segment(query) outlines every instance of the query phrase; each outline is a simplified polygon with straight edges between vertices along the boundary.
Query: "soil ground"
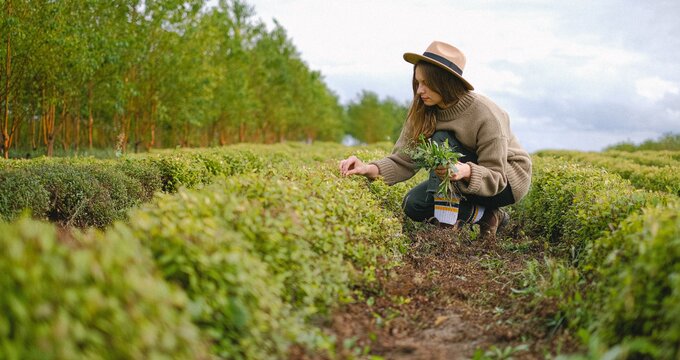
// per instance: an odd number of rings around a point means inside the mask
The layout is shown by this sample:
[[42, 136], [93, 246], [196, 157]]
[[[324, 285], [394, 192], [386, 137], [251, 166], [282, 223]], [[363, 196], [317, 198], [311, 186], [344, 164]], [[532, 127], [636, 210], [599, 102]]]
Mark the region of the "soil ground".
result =
[[[467, 229], [456, 231], [429, 226], [410, 232], [411, 244], [403, 265], [380, 276], [379, 292], [367, 296], [366, 300], [343, 306], [336, 310], [327, 328], [336, 337], [339, 358], [394, 359], [543, 359], [579, 350], [576, 341], [567, 333], [549, 324], [557, 315], [557, 307], [545, 300], [541, 301], [517, 293], [527, 261], [543, 259], [544, 254], [537, 242], [523, 236], [512, 222], [496, 239], [484, 241], [475, 239], [474, 231]], [[296, 355], [292, 357], [313, 359], [317, 356]]]

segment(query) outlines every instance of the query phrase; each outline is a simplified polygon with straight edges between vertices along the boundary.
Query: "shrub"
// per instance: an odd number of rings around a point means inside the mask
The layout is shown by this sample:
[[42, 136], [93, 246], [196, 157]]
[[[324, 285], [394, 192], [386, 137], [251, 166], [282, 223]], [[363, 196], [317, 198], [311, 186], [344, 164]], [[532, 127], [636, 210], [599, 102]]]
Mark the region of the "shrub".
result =
[[115, 217], [115, 211], [112, 205], [111, 197], [107, 189], [103, 187], [92, 173], [85, 171], [80, 167], [73, 166], [67, 163], [41, 163], [30, 170], [41, 174], [40, 180], [41, 184], [50, 195], [50, 206], [47, 215], [49, 220], [79, 227], [90, 226], [102, 227], [110, 224]]
[[178, 152], [161, 156], [157, 156], [149, 158], [155, 166], [159, 169], [161, 174], [162, 188], [163, 192], [176, 192], [180, 186], [193, 187], [206, 181], [211, 178], [210, 172], [201, 160], [183, 153]]
[[529, 231], [547, 239], [559, 249], [556, 253], [562, 258], [571, 258], [571, 262], [557, 261], [557, 265], [550, 268], [543, 284], [536, 286], [527, 281], [521, 285], [542, 296], [548, 296], [559, 303], [558, 324], [565, 320], [573, 328], [591, 329], [590, 339], [593, 355], [620, 353], [623, 358], [655, 358], [672, 359], [678, 356], [677, 344], [680, 339], [680, 331], [678, 327], [680, 312], [674, 310], [680, 298], [680, 284], [677, 280], [680, 269], [676, 266], [680, 259], [679, 227], [677, 197], [666, 193], [654, 193], [634, 189], [627, 181], [605, 171], [582, 164], [571, 164], [562, 159], [535, 157], [534, 162], [534, 175], [532, 187], [527, 198], [514, 207]]
[[110, 199], [111, 217], [110, 221], [104, 225], [107, 225], [112, 221], [124, 219], [126, 214], [129, 209], [141, 203], [143, 196], [143, 190], [139, 181], [128, 176], [114, 167], [103, 165], [89, 165], [78, 168], [82, 173], [89, 173], [97, 180], [99, 185], [108, 193]]
[[114, 168], [120, 171], [132, 179], [136, 180], [141, 186], [140, 202], [146, 202], [150, 201], [155, 193], [161, 191], [163, 183], [160, 169], [150, 160], [142, 158], [134, 160], [126, 157], [115, 164]]
[[649, 205], [671, 201], [675, 197], [665, 194], [656, 194], [635, 189], [626, 181], [614, 174], [610, 174], [605, 170], [591, 167], [586, 164], [571, 164], [562, 159], [534, 158], [534, 173], [530, 193], [516, 206], [520, 219], [524, 222], [527, 231], [543, 237], [559, 247], [562, 251], [572, 254], [576, 261], [585, 245], [606, 234], [631, 213]]
[[213, 344], [213, 352], [223, 358], [263, 359], [282, 355], [290, 340], [286, 338], [288, 315], [279, 295], [282, 290], [280, 283], [267, 272], [267, 265], [250, 254], [252, 245], [244, 241], [242, 235], [225, 227], [216, 209], [224, 210], [226, 214], [238, 214], [243, 202], [218, 192], [206, 193], [182, 191], [175, 196], [162, 195], [154, 204], [134, 212], [130, 227], [152, 252], [165, 278], [183, 287], [191, 299], [193, 321], [200, 326]]
[[34, 359], [121, 358], [138, 359], [161, 358], [205, 358], [205, 352], [197, 330], [190, 322], [186, 309], [186, 296], [163, 281], [157, 274], [149, 255], [123, 226], [117, 226], [104, 235], [99, 232], [58, 236], [54, 226], [23, 218], [14, 224], [0, 224], [0, 312], [0, 359]]
[[327, 173], [336, 169], [295, 167], [290, 164], [281, 164], [267, 169], [264, 174], [245, 174], [231, 177], [199, 190], [180, 189], [175, 195], [161, 195], [153, 203], [132, 213], [130, 225], [138, 237], [151, 249], [166, 278], [182, 286], [192, 299], [194, 319], [213, 341], [214, 352], [223, 357], [236, 358], [257, 358], [281, 356], [292, 342], [322, 348], [328, 345], [307, 322], [325, 313], [340, 300], [349, 298], [351, 285], [372, 284], [377, 266], [388, 266], [397, 262], [405, 240], [401, 234], [399, 221], [379, 206], [361, 179], [341, 179]]
[[595, 328], [600, 339], [611, 346], [619, 344], [628, 346], [637, 344], [631, 351], [630, 357], [650, 356], [661, 359], [676, 359], [680, 354], [680, 308], [680, 233], [680, 205], [651, 207], [626, 219], [614, 233], [598, 240], [589, 254], [588, 262], [595, 270], [596, 279], [599, 283], [595, 292], [592, 312], [598, 315], [595, 321]]
[[677, 161], [673, 156], [680, 154], [680, 152], [664, 152], [626, 153], [611, 151], [604, 153], [569, 151], [542, 151], [540, 156], [549, 156], [562, 158], [566, 162], [578, 162], [600, 167], [617, 174], [631, 182], [635, 187], [652, 191], [661, 191], [680, 196], [680, 167]]
[[0, 219], [7, 220], [14, 220], [24, 209], [29, 209], [35, 218], [45, 218], [49, 207], [49, 195], [41, 183], [36, 175], [24, 169], [9, 169], [11, 170], [0, 171]]

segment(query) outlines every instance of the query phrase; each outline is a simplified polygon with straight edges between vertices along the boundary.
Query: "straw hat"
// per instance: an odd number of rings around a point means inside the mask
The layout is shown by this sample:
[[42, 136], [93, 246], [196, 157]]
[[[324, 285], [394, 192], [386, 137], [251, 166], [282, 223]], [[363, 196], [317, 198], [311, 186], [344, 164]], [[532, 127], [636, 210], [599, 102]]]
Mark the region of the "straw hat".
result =
[[451, 73], [462, 81], [468, 90], [472, 90], [475, 88], [466, 80], [462, 76], [466, 61], [465, 55], [457, 48], [451, 45], [439, 41], [435, 41], [430, 44], [422, 55], [414, 53], [405, 53], [403, 56], [404, 60], [415, 65], [419, 61], [425, 61], [438, 66], [443, 69]]

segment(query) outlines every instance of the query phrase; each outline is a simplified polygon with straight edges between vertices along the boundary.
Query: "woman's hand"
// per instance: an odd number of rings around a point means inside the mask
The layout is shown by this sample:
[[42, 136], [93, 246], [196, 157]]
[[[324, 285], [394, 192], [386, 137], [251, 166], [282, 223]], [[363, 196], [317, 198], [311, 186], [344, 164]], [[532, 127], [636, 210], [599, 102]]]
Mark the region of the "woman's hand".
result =
[[379, 170], [377, 166], [373, 164], [365, 164], [359, 159], [355, 156], [351, 156], [346, 159], [341, 161], [339, 165], [340, 171], [343, 176], [356, 175], [363, 175], [371, 179], [375, 179], [379, 174]]
[[[455, 181], [464, 180], [469, 181], [471, 174], [471, 169], [470, 165], [466, 163], [461, 163], [459, 162], [454, 165], [456, 170], [452, 172], [450, 176], [451, 180]], [[447, 168], [443, 166], [438, 166], [440, 167], [435, 168], [435, 173], [442, 181], [447, 175]]]

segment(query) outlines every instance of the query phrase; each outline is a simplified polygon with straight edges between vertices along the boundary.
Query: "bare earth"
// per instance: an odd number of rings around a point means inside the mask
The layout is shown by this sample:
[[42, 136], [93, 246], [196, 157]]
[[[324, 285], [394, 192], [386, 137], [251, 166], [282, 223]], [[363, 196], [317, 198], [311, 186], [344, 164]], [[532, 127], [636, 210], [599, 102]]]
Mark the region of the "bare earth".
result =
[[[555, 304], [533, 301], [531, 296], [517, 294], [512, 289], [519, 289], [521, 276], [528, 260], [543, 259], [543, 251], [531, 240], [521, 235], [516, 227], [512, 224], [494, 241], [483, 242], [476, 240], [469, 229], [455, 232], [430, 226], [413, 232], [411, 246], [404, 265], [380, 276], [380, 284], [373, 294], [366, 294], [366, 300], [344, 306], [336, 311], [327, 327], [336, 337], [339, 358], [370, 358], [374, 355], [387, 359], [405, 360], [426, 359], [470, 359], [475, 357], [489, 359], [544, 359], [559, 353], [563, 354], [578, 351], [577, 342], [560, 328], [549, 324], [556, 317], [557, 309]], [[303, 354], [293, 351], [290, 358], [301, 359], [326, 358], [320, 355]]]

